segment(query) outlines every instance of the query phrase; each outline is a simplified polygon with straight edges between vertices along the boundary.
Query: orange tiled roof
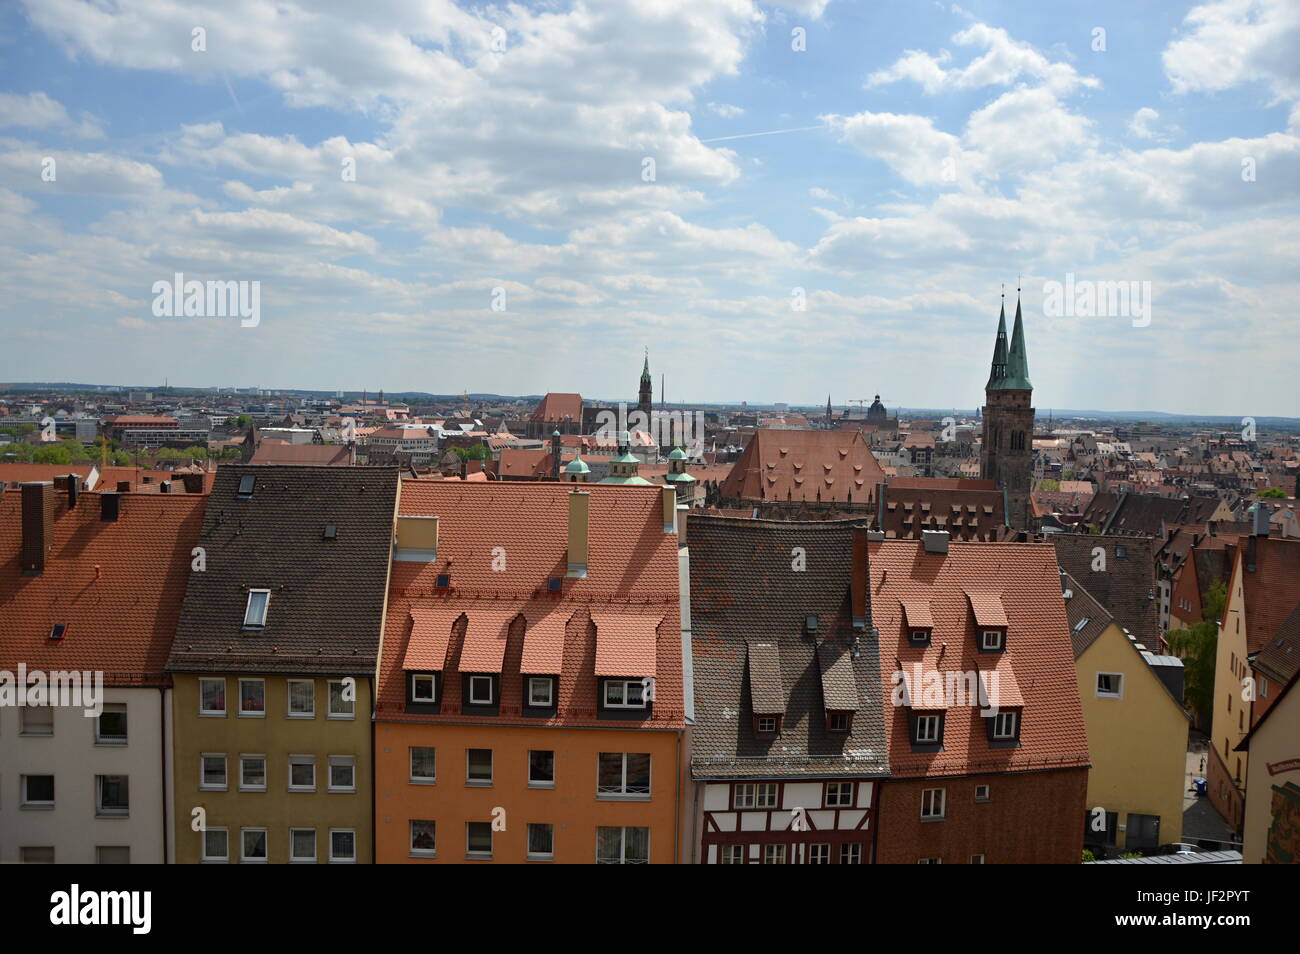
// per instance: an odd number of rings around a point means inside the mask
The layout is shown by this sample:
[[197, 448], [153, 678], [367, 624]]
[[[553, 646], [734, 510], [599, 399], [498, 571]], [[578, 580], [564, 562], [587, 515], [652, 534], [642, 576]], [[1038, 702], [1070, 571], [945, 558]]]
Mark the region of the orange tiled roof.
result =
[[[41, 576], [22, 576], [19, 557], [22, 539], [21, 488], [12, 488], [0, 497], [0, 669], [14, 671], [21, 660], [31, 670], [103, 670], [106, 686], [152, 686], [171, 685], [164, 672], [190, 573], [191, 549], [198, 544], [207, 496], [180, 494], [123, 494], [117, 522], [102, 521], [98, 496], [81, 496], [75, 509], [68, 509], [66, 493], [53, 487], [52, 544]], [[66, 636], [56, 642], [48, 638], [55, 623], [67, 624]]]
[[729, 499], [859, 502], [864, 503], [873, 498], [876, 484], [884, 479], [885, 473], [860, 433], [822, 430], [790, 430], [758, 429], [720, 488], [721, 497]]
[[545, 395], [532, 414], [530, 419], [535, 422], [549, 422], [558, 423], [568, 420], [579, 424], [582, 419], [583, 400], [580, 394], [551, 392]]
[[[1018, 747], [991, 747], [976, 705], [956, 705], [946, 709], [942, 752], [913, 752], [908, 733], [907, 709], [899, 705], [886, 712], [890, 766], [898, 778], [1088, 766], [1089, 758], [1069, 628], [1065, 613], [1055, 549], [1049, 544], [950, 542], [948, 554], [927, 554], [918, 541], [888, 540], [868, 544], [873, 622], [879, 632], [882, 681], [891, 686], [896, 669], [909, 674], [915, 664], [947, 674], [975, 673], [997, 666], [1002, 707], [1018, 696], [1024, 706]], [[1007, 626], [1006, 653], [980, 653], [976, 641], [977, 628], [969, 594], [1001, 594]], [[911, 646], [903, 616], [903, 601], [928, 600], [935, 625], [930, 647]]]
[[656, 665], [656, 631], [662, 620], [662, 616], [645, 616], [637, 614], [599, 613], [592, 612], [591, 618], [596, 628], [596, 648], [595, 671], [597, 676], [654, 677]]

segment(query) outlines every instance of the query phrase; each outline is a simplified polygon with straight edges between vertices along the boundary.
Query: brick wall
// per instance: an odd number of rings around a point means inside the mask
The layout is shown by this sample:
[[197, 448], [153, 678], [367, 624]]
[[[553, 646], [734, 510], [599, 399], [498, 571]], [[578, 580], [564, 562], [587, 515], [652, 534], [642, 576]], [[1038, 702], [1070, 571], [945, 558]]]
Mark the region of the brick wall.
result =
[[[944, 864], [967, 864], [975, 854], [985, 854], [985, 863], [1076, 864], [1081, 860], [1086, 806], [1087, 770], [1075, 768], [1040, 772], [962, 776], [939, 779], [891, 780], [881, 782], [876, 861], [885, 864], [916, 864], [920, 858], [941, 857]], [[921, 821], [922, 790], [930, 788], [946, 789], [945, 821]], [[989, 801], [976, 802], [976, 785], [989, 784]]]

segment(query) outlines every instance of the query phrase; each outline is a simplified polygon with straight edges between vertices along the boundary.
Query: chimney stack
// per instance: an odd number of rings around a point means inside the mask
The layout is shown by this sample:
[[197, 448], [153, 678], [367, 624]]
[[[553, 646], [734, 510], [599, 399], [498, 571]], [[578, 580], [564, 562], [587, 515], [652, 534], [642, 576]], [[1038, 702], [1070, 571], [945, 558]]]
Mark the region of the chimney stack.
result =
[[187, 493], [202, 493], [204, 484], [204, 476], [200, 473], [186, 473], [181, 476]]
[[677, 494], [675, 488], [670, 485], [660, 487], [661, 495], [661, 505], [663, 524], [663, 533], [670, 534], [677, 532]]
[[68, 510], [76, 509], [79, 493], [79, 483], [80, 479], [78, 475], [71, 473], [64, 478], [65, 483], [64, 488], [68, 496]]
[[105, 492], [100, 495], [101, 503], [101, 522], [116, 522], [119, 518], [121, 502], [121, 494], [114, 492]]
[[591, 493], [587, 491], [570, 491], [569, 496], [567, 569], [566, 576], [570, 578], [586, 578], [588, 565], [589, 509]]
[[22, 505], [21, 572], [25, 575], [33, 576], [42, 574], [48, 552], [52, 545], [54, 514], [53, 502], [54, 494], [52, 482], [27, 482], [22, 484]]
[[949, 534], [946, 530], [922, 530], [922, 536], [924, 551], [928, 554], [948, 554]]

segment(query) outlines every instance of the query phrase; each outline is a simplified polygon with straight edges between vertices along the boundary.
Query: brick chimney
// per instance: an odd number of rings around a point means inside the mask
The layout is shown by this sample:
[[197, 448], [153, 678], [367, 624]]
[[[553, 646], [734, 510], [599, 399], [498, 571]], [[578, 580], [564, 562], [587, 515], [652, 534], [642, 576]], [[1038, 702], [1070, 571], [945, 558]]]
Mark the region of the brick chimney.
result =
[[588, 566], [589, 518], [590, 491], [575, 491], [569, 492], [567, 570], [566, 576], [570, 578], [586, 578]]
[[24, 575], [33, 576], [41, 574], [45, 566], [47, 555], [52, 545], [54, 514], [54, 483], [48, 482], [27, 482], [22, 484], [22, 519], [21, 570]]

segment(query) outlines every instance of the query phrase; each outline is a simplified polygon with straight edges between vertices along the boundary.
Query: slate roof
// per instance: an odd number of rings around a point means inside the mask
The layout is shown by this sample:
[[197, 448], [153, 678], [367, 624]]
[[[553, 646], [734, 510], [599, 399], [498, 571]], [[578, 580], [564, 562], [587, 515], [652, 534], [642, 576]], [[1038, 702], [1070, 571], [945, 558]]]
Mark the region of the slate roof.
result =
[[886, 532], [887, 537], [921, 539], [923, 530], [947, 530], [953, 539], [997, 540], [999, 529], [1005, 524], [1004, 499], [1001, 492], [988, 486], [992, 481], [929, 479], [925, 478], [903, 479], [896, 478], [888, 481], [883, 494], [883, 503], [878, 499], [876, 509], [876, 524]]
[[[373, 672], [380, 636], [398, 481], [396, 468], [227, 465], [218, 470], [199, 542], [206, 550], [206, 572], [192, 573], [168, 666], [173, 671], [357, 674]], [[253, 631], [242, 628], [250, 587], [271, 590], [265, 627]], [[238, 493], [242, 477], [254, 477], [254, 492], [245, 500]], [[333, 540], [323, 536], [327, 523], [337, 528]]]
[[[691, 514], [687, 538], [691, 556], [691, 620], [696, 699], [691, 768], [695, 778], [825, 778], [875, 776], [887, 774], [881, 691], [876, 648], [870, 634], [870, 610], [866, 608], [867, 629], [861, 633], [858, 659], [852, 659], [851, 587], [853, 526], [851, 521], [795, 522]], [[754, 708], [766, 709], [781, 701], [782, 733], [773, 740], [756, 737], [753, 724]], [[848, 737], [826, 733], [826, 693], [833, 705], [856, 709]], [[816, 638], [805, 634], [805, 618], [817, 617]], [[795, 569], [795, 547], [802, 548], [806, 570]], [[779, 689], [769, 673], [779, 665]]]
[[1273, 681], [1283, 685], [1288, 684], [1300, 669], [1300, 605], [1296, 606], [1253, 661], [1254, 666], [1268, 675]]
[[[68, 509], [66, 492], [51, 486], [53, 522], [51, 544], [41, 576], [21, 576], [20, 557], [22, 535], [21, 488], [11, 488], [0, 496], [0, 670], [15, 672], [21, 661], [31, 670], [102, 670], [106, 686], [131, 687], [171, 685], [164, 669], [190, 573], [191, 549], [198, 541], [206, 497], [199, 495], [122, 494], [117, 522], [101, 521], [100, 497], [82, 494], [75, 509]], [[48, 638], [55, 622], [68, 625], [63, 639], [55, 641]]]
[[[1083, 585], [1094, 598], [1125, 628], [1149, 649], [1156, 651], [1164, 646], [1159, 627], [1153, 548], [1154, 544], [1151, 538], [1125, 536], [1059, 533], [1051, 537], [1060, 566]], [[1105, 570], [1093, 571], [1093, 549], [1101, 546], [1105, 552]], [[1117, 555], [1117, 547], [1125, 547], [1125, 554], [1122, 558]]]
[[1066, 613], [1069, 624], [1074, 657], [1077, 661], [1114, 620], [1111, 614], [1079, 584], [1077, 580], [1067, 573], [1062, 576], [1062, 583], [1072, 595], [1065, 602]]
[[[386, 623], [377, 681], [377, 720], [391, 722], [683, 729], [685, 723], [677, 534], [663, 533], [661, 487], [581, 485], [589, 494], [589, 547], [586, 578], [567, 578], [569, 484], [523, 481], [481, 483], [419, 479], [402, 481], [401, 515], [440, 517], [437, 562], [393, 561]], [[461, 673], [483, 664], [469, 628], [490, 615], [493, 625], [510, 620], [501, 646], [499, 715], [461, 713]], [[653, 669], [624, 675], [654, 678], [654, 702], [648, 718], [611, 721], [597, 715], [598, 659], [614, 669]], [[443, 672], [441, 712], [406, 712], [405, 670], [434, 669]], [[542, 718], [522, 715], [524, 675], [559, 674], [556, 715]], [[446, 644], [436, 659], [409, 660], [414, 614], [433, 613]], [[435, 588], [438, 574], [449, 574], [450, 588]], [[497, 549], [504, 553], [504, 570], [493, 570]], [[552, 578], [563, 579], [560, 593], [547, 589]]]
[[[1055, 552], [1050, 544], [950, 542], [947, 554], [929, 554], [918, 541], [885, 540], [868, 543], [873, 621], [879, 632], [881, 680], [888, 688], [894, 684], [894, 672], [912, 672], [914, 664], [943, 674], [983, 671], [994, 665], [1011, 666], [1013, 681], [1002, 680], [1002, 690], [1013, 698], [1017, 692], [1024, 701], [1018, 747], [994, 747], [989, 744], [977, 705], [953, 705], [946, 708], [942, 750], [913, 750], [906, 706], [890, 706], [887, 715], [890, 767], [894, 777], [928, 777], [1089, 766], [1090, 760]], [[976, 624], [967, 593], [1000, 594], [1007, 621], [1006, 651], [1001, 657], [977, 651]], [[930, 647], [911, 646], [902, 613], [902, 600], [928, 599], [935, 624]]]
[[813, 501], [865, 503], [874, 497], [876, 484], [884, 480], [884, 471], [861, 434], [827, 430], [759, 429], [754, 434], [720, 487], [721, 497], [730, 500]]
[[279, 441], [267, 440], [259, 444], [249, 463], [257, 465], [303, 465], [346, 466], [351, 460], [349, 448], [345, 445], [306, 444], [296, 445]]
[[1099, 527], [1106, 534], [1138, 534], [1154, 536], [1159, 535], [1163, 526], [1182, 525], [1204, 527], [1220, 504], [1218, 497], [1191, 496], [1186, 499], [1148, 494], [1103, 492], [1095, 495], [1084, 510], [1082, 522]]

